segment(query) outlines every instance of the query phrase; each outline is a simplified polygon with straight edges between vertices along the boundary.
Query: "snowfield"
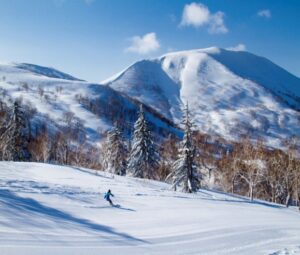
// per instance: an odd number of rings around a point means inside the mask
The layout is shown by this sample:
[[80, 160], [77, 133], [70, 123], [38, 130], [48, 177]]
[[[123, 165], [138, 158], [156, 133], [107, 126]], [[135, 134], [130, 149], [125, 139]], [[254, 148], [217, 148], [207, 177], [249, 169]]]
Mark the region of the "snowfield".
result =
[[[287, 209], [282, 206], [260, 201], [251, 202], [245, 198], [202, 189], [196, 194], [186, 194], [169, 190], [169, 184], [118, 176], [86, 169], [37, 163], [0, 162], [0, 255], [13, 254], [69, 254], [73, 255], [82, 254], [214, 254], [300, 254], [300, 214], [295, 208]], [[121, 207], [110, 207], [103, 197], [104, 192], [110, 188], [115, 196], [112, 200]]]

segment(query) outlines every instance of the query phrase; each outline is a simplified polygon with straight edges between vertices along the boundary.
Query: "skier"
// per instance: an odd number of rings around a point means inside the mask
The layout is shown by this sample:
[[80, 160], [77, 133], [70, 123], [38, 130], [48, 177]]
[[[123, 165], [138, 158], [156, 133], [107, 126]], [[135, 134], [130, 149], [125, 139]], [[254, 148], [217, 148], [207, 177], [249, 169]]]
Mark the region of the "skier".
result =
[[104, 200], [105, 198], [110, 204], [112, 207], [114, 205], [110, 198], [110, 196], [114, 196], [111, 192], [110, 188], [105, 194], [104, 196]]

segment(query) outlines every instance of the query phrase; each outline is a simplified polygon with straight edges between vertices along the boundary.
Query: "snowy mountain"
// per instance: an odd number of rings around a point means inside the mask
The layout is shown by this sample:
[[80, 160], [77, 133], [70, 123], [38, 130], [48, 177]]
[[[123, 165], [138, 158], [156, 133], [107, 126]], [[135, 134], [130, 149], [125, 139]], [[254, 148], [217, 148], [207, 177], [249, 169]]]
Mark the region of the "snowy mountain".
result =
[[[103, 133], [110, 129], [116, 121], [121, 121], [125, 131], [129, 134], [137, 117], [137, 112], [139, 108], [139, 102], [133, 99], [129, 98], [106, 86], [86, 82], [51, 68], [29, 64], [13, 63], [0, 63], [0, 99], [9, 104], [18, 98], [22, 98], [23, 103], [37, 109], [33, 121], [36, 126], [45, 123], [52, 129], [59, 129], [64, 126], [70, 125], [70, 115], [71, 121], [74, 125], [82, 124], [87, 134], [89, 142], [97, 142]], [[171, 122], [167, 120], [159, 113], [154, 110], [145, 107], [149, 121], [152, 123], [153, 130], [158, 133], [179, 132]]]
[[31, 64], [13, 63], [0, 63], [0, 95], [3, 101], [10, 102], [22, 96], [24, 103], [29, 104], [37, 109], [37, 113], [34, 118], [36, 125], [45, 121], [51, 126], [58, 129], [69, 124], [65, 122], [69, 112], [73, 116], [73, 120], [82, 124], [88, 135], [88, 140], [94, 142], [117, 122], [122, 124], [127, 134], [131, 133], [134, 121], [136, 120], [139, 104], [143, 102], [147, 118], [151, 123], [151, 127], [157, 134], [166, 136], [169, 132], [179, 134], [178, 128], [182, 115], [183, 104], [188, 103], [195, 123], [198, 129], [204, 132], [230, 140], [235, 140], [244, 134], [264, 138], [268, 145], [280, 148], [282, 140], [294, 134], [300, 136], [300, 79], [294, 76], [265, 58], [257, 56], [247, 52], [226, 50], [212, 47], [211, 48], [171, 53], [164, 55], [159, 58], [139, 61], [128, 68], [99, 84], [92, 84], [51, 68]]
[[227, 139], [235, 139], [239, 136], [245, 134], [263, 137], [270, 146], [280, 146], [280, 140], [295, 134], [300, 135], [299, 115], [300, 105], [300, 79], [268, 60], [250, 53], [241, 51], [232, 51], [213, 47], [204, 49], [170, 53], [158, 58], [139, 61], [120, 73], [102, 83], [130, 97], [140, 101], [158, 111], [171, 121], [179, 124], [182, 113], [183, 105], [188, 102], [198, 128], [204, 132], [221, 136]]
[[17, 63], [15, 64], [16, 68], [17, 68], [29, 71], [36, 74], [53, 78], [57, 78], [74, 81], [83, 81], [72, 76], [65, 73], [59, 71], [53, 68], [45, 67], [31, 64], [25, 63]]
[[[169, 254], [185, 254], [300, 254], [300, 230], [299, 212], [294, 208], [288, 209], [282, 206], [261, 201], [250, 202], [247, 198], [201, 189], [193, 195], [170, 191], [168, 184], [158, 182], [111, 175], [103, 172], [98, 173], [92, 170], [54, 165], [34, 163], [0, 162], [0, 253], [29, 255], [44, 254], [92, 254]], [[111, 207], [102, 197], [109, 188], [115, 196], [111, 199], [121, 207]]]

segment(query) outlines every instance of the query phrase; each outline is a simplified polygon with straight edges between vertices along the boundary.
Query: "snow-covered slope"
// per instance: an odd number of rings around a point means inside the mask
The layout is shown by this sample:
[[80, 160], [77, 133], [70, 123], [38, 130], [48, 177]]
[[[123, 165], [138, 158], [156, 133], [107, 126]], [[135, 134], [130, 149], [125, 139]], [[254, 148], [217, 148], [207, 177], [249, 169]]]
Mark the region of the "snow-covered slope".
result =
[[155, 59], [139, 61], [101, 84], [92, 84], [78, 79], [54, 69], [30, 64], [6, 63], [0, 63], [0, 96], [7, 101], [20, 97], [37, 108], [36, 122], [48, 116], [54, 125], [65, 125], [64, 119], [67, 112], [72, 112], [75, 118], [83, 123], [90, 141], [95, 141], [97, 134], [107, 131], [115, 121], [122, 122], [127, 130], [131, 129], [135, 120], [139, 102], [144, 103], [153, 127], [158, 133], [179, 132], [173, 126], [180, 123], [184, 103], [188, 102], [191, 110], [194, 122], [201, 131], [214, 135], [218, 135], [226, 139], [233, 140], [244, 134], [264, 138], [268, 145], [280, 148], [282, 140], [287, 138], [294, 134], [300, 136], [300, 79], [266, 59], [247, 52], [240, 52], [221, 49], [213, 47], [211, 48], [171, 53]]
[[[137, 116], [139, 105], [134, 101], [124, 96], [108, 87], [97, 84], [93, 84], [83, 81], [51, 68], [29, 64], [7, 63], [0, 63], [0, 99], [8, 102], [18, 98], [22, 98], [24, 104], [29, 104], [36, 108], [37, 112], [34, 123], [46, 121], [49, 126], [66, 126], [65, 117], [68, 112], [74, 114], [74, 119], [78, 120], [82, 122], [88, 135], [88, 139], [93, 142], [97, 141], [98, 135], [110, 129], [114, 122], [114, 118], [131, 113], [132, 115], [123, 118], [127, 125], [125, 129], [131, 128]], [[147, 113], [150, 121], [159, 129], [176, 131], [164, 121], [158, 113], [152, 110], [152, 113]], [[90, 106], [92, 102], [94, 106]]]
[[26, 70], [36, 74], [54, 78], [66, 79], [67, 80], [82, 81], [72, 76], [57, 70], [53, 68], [45, 67], [31, 64], [27, 63], [16, 63], [15, 66], [20, 69]]
[[182, 111], [182, 104], [188, 102], [194, 115], [194, 121], [202, 131], [223, 136], [228, 139], [233, 139], [242, 134], [253, 134], [263, 136], [270, 145], [279, 146], [280, 140], [294, 134], [300, 135], [299, 115], [300, 105], [300, 79], [294, 76], [265, 58], [260, 57], [247, 52], [231, 51], [212, 47], [204, 49], [170, 53], [156, 59], [138, 61], [119, 75], [105, 81], [105, 84], [152, 107], [174, 122], [179, 124]]
[[[24, 163], [0, 162], [0, 255], [16, 254], [29, 255], [68, 254], [72, 255], [83, 254], [157, 254], [252, 254], [300, 254], [300, 215], [296, 208], [287, 209], [279, 205], [258, 201], [251, 203], [248, 199], [202, 189], [196, 194], [186, 194], [170, 191], [167, 184], [151, 181], [115, 176], [91, 170], [36, 163]], [[110, 207], [103, 197], [103, 193], [110, 188], [114, 194], [113, 201], [122, 207]]]

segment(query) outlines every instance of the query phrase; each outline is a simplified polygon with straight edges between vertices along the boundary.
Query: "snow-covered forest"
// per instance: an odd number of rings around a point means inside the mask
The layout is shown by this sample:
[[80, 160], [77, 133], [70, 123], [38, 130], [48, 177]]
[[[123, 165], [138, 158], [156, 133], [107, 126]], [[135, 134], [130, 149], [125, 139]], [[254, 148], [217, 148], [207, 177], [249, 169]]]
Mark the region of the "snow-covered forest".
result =
[[200, 187], [216, 189], [235, 194], [247, 196], [251, 199], [261, 199], [279, 204], [300, 206], [300, 175], [299, 138], [294, 136], [285, 141], [285, 149], [267, 147], [262, 139], [253, 140], [248, 137], [243, 137], [237, 142], [231, 142], [200, 133], [193, 125], [193, 118], [187, 105], [185, 109], [182, 124], [183, 139], [171, 133], [165, 138], [159, 137], [151, 131], [147, 117], [141, 104], [133, 130], [132, 138], [127, 139], [122, 126], [115, 122], [115, 126], [107, 133], [106, 137], [99, 146], [86, 142], [86, 135], [84, 129], [79, 125], [74, 123], [72, 114], [67, 112], [65, 118], [68, 124], [65, 128], [56, 131], [50, 130], [46, 123], [33, 128], [34, 110], [23, 104], [21, 99], [7, 104], [1, 101], [1, 109], [0, 121], [1, 125], [0, 146], [0, 156], [3, 161], [29, 161], [86, 167], [115, 174], [164, 181], [171, 183], [174, 190], [180, 190], [186, 192], [196, 192]]

